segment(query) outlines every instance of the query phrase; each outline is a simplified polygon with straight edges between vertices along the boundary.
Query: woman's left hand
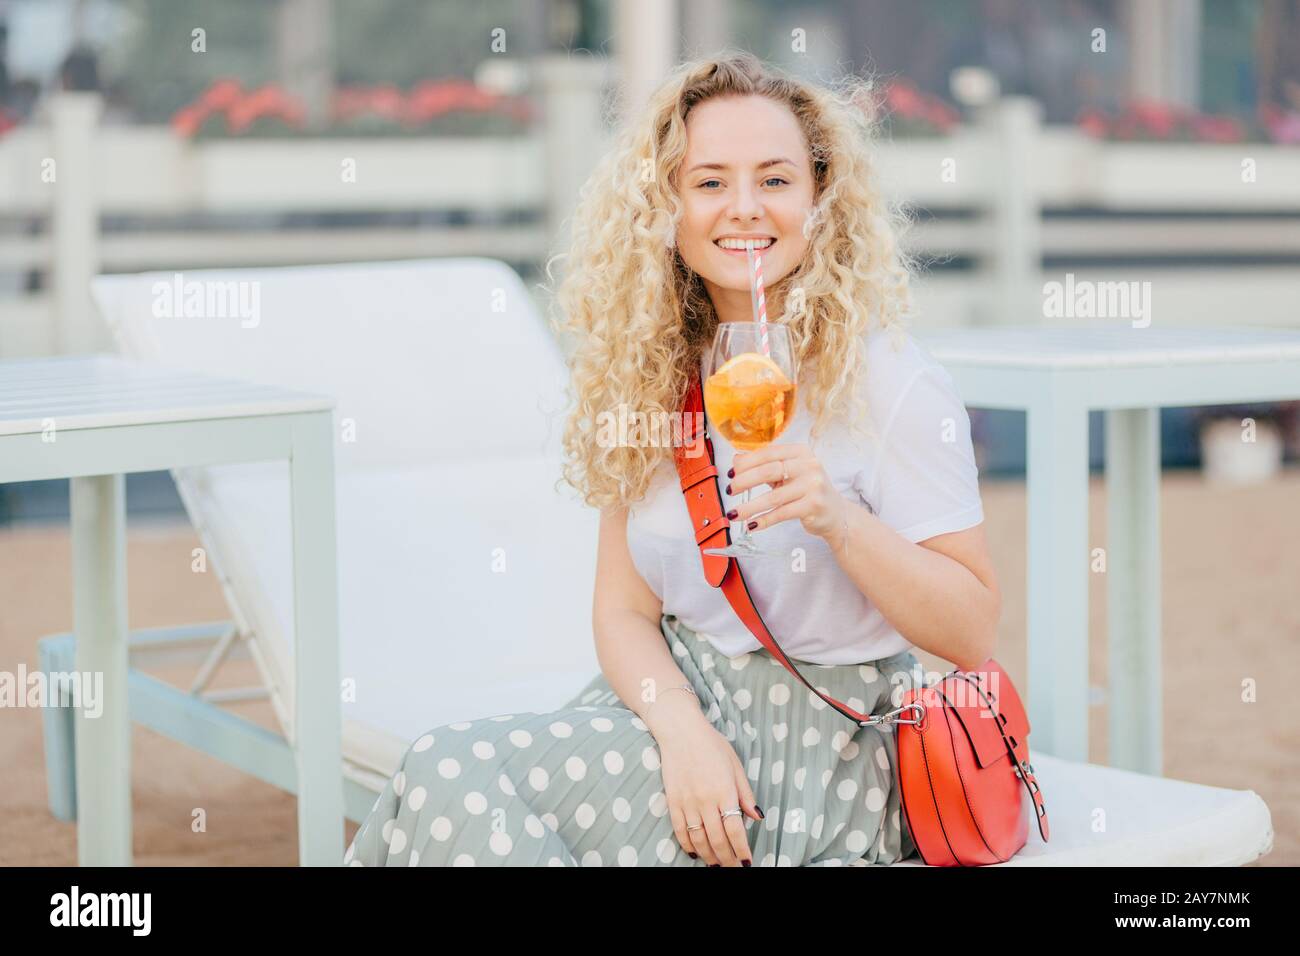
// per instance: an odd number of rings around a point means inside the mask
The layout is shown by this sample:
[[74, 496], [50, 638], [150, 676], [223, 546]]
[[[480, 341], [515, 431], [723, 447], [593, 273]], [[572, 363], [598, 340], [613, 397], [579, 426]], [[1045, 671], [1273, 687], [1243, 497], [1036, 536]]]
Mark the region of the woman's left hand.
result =
[[[727, 473], [729, 481], [728, 494], [737, 494], [763, 484], [770, 485], [772, 489], [744, 503], [735, 504], [727, 516], [730, 520], [742, 520], [752, 532], [792, 518], [798, 518], [808, 533], [825, 539], [834, 547], [845, 528], [848, 502], [836, 489], [821, 463], [805, 444], [771, 444], [758, 450], [737, 453], [731, 470]], [[769, 512], [755, 517], [758, 512]]]

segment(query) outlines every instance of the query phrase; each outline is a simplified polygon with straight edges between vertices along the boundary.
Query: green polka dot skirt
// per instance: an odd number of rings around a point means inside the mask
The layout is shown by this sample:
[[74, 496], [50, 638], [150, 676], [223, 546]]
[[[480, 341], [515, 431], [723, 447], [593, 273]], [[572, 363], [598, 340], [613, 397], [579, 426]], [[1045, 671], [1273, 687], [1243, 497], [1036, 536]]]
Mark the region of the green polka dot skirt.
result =
[[[691, 859], [675, 838], [662, 781], [659, 748], [646, 726], [598, 675], [567, 704], [554, 712], [504, 714], [432, 728], [412, 743], [348, 849], [344, 862], [356, 866], [706, 866], [705, 859]], [[915, 853], [896, 787], [897, 751], [893, 727], [858, 727], [811, 692], [764, 649], [728, 659], [706, 640], [666, 613], [660, 630], [710, 722], [734, 747], [765, 817], [760, 822], [743, 816], [755, 866], [860, 866], [892, 864]], [[794, 662], [814, 687], [864, 713], [884, 713], [921, 679], [920, 662], [910, 651], [864, 664], [828, 665]]]

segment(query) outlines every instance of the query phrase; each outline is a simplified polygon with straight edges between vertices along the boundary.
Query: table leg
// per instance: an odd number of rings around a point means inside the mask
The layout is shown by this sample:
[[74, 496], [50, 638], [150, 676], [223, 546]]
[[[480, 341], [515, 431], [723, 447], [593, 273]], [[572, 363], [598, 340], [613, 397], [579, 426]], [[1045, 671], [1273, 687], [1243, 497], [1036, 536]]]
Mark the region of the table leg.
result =
[[1108, 719], [1109, 765], [1153, 775], [1162, 774], [1161, 601], [1159, 514], [1160, 510], [1160, 410], [1140, 408], [1108, 411], [1106, 422], [1106, 470], [1108, 506]]
[[1028, 644], [1029, 704], [1032, 747], [1066, 760], [1088, 761], [1088, 415], [1086, 406], [1062, 395], [1050, 385], [1027, 411], [1028, 585]]
[[309, 416], [295, 427], [290, 465], [294, 580], [295, 651], [294, 739], [298, 778], [298, 838], [301, 865], [338, 865], [342, 864], [344, 827], [341, 739], [340, 669], [333, 427], [332, 412]]
[[82, 701], [74, 701], [75, 776], [78, 799], [78, 862], [84, 866], [129, 866], [132, 862], [132, 835], [130, 726], [127, 673], [128, 669], [124, 477], [120, 474], [71, 478], [70, 505], [74, 582], [75, 669], [81, 682]]

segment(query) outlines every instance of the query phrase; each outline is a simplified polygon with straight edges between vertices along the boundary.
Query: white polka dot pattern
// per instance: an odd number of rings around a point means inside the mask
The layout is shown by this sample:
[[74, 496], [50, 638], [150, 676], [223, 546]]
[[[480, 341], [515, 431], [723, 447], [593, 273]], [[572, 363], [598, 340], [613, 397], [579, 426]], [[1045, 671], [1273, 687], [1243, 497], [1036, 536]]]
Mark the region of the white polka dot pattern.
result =
[[[690, 857], [675, 837], [671, 797], [664, 787], [663, 752], [642, 718], [625, 706], [601, 674], [554, 712], [498, 714], [434, 727], [414, 740], [380, 793], [342, 861], [352, 866], [703, 866], [707, 861]], [[750, 791], [764, 818], [740, 817], [755, 866], [853, 866], [889, 864], [915, 853], [894, 781], [896, 746], [893, 728], [857, 727], [794, 678], [764, 650], [727, 658], [669, 614], [662, 627], [667, 647], [695, 693], [701, 715], [733, 749], [745, 776], [734, 801], [748, 807]], [[869, 663], [814, 667], [817, 689], [862, 712], [881, 713], [895, 706], [890, 695], [920, 670], [911, 652]]]

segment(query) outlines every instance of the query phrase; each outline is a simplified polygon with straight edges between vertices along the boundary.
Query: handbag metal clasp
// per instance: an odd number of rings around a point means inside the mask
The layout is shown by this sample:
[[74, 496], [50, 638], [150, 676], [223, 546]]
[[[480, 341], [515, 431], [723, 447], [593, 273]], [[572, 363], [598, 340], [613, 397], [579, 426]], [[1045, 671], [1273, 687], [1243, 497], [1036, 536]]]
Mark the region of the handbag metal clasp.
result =
[[[913, 725], [923, 723], [926, 713], [924, 705], [918, 702], [914, 702], [883, 714], [869, 716], [863, 721], [858, 722], [860, 726], [868, 726], [888, 723]], [[918, 712], [918, 716], [914, 719], [903, 719], [896, 716], [909, 711]]]

